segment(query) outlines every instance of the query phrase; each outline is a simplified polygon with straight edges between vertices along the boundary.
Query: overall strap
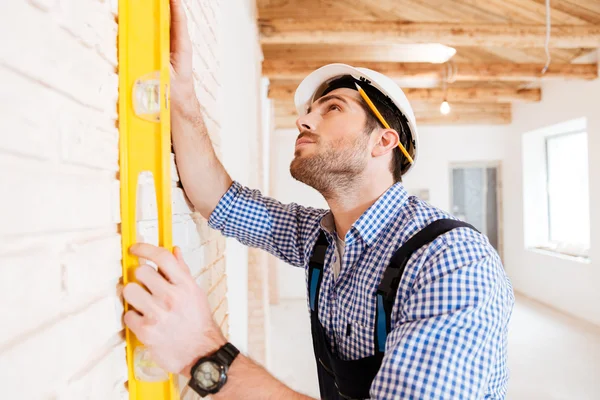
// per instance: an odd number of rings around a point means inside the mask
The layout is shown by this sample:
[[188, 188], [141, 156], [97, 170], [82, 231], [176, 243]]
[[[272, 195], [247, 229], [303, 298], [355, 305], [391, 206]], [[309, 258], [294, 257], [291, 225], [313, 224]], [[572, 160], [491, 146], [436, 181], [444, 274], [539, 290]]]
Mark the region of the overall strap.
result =
[[456, 220], [446, 219], [441, 219], [433, 222], [418, 232], [396, 251], [392, 257], [389, 265], [384, 272], [383, 276], [376, 293], [377, 299], [375, 334], [375, 348], [376, 352], [384, 353], [387, 336], [391, 330], [391, 316], [392, 310], [396, 297], [400, 281], [408, 260], [414, 252], [423, 246], [428, 244], [434, 240], [439, 236], [453, 229], [461, 227], [465, 227], [476, 230], [473, 226], [465, 222]]
[[313, 313], [318, 309], [318, 301], [323, 272], [326, 253], [328, 246], [328, 241], [323, 231], [321, 231], [313, 250], [309, 263], [308, 281], [309, 293], [309, 298], [310, 308]]

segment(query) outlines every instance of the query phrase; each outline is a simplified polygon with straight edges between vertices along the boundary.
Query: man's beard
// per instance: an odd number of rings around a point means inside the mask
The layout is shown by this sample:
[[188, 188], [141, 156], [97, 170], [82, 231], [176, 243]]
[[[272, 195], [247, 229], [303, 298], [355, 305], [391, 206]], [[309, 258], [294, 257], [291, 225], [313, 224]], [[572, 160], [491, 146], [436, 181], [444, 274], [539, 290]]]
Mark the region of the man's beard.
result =
[[[326, 198], [331, 198], [338, 195], [346, 189], [350, 188], [364, 170], [366, 166], [367, 162], [364, 152], [368, 142], [368, 135], [361, 135], [350, 146], [340, 150], [335, 149], [334, 146], [309, 156], [301, 157], [297, 155], [291, 163], [290, 167], [290, 171], [293, 178], [312, 187], [318, 191]], [[313, 145], [319, 146], [318, 142]]]

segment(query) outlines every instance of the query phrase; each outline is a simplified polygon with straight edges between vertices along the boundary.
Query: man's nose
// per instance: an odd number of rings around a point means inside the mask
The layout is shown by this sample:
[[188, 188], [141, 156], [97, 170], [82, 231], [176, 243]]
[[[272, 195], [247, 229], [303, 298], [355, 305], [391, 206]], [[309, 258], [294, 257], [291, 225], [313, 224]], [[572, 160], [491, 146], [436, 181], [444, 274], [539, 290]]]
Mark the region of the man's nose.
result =
[[309, 131], [313, 131], [313, 133], [316, 129], [316, 125], [315, 116], [309, 113], [299, 117], [296, 121], [296, 125], [298, 129], [300, 132], [308, 130]]

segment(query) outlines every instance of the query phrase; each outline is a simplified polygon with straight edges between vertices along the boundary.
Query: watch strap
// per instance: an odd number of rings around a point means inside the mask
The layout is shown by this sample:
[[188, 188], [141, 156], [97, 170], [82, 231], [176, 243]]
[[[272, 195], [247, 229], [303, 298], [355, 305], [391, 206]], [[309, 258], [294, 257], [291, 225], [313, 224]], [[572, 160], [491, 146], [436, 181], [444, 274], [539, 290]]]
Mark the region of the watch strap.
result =
[[228, 342], [224, 345], [214, 354], [222, 363], [228, 367], [231, 365], [239, 353], [239, 350], [235, 346]]

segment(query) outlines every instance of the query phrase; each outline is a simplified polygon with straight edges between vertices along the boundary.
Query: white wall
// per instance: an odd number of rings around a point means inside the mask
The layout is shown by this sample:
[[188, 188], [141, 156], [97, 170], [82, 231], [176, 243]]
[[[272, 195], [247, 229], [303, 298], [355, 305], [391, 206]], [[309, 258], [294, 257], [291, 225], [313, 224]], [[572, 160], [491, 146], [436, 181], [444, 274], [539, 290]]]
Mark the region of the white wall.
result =
[[446, 211], [450, 211], [450, 164], [455, 163], [491, 161], [500, 161], [504, 158], [505, 150], [505, 142], [511, 127], [507, 125], [488, 126], [484, 125], [466, 125], [464, 126], [422, 126], [418, 128], [419, 136], [419, 152], [417, 161], [413, 170], [404, 177], [404, 185], [412, 193], [421, 190], [428, 190], [430, 198], [428, 202]]
[[[224, 165], [231, 177], [245, 185], [251, 185], [251, 173], [255, 172], [250, 168], [251, 158], [251, 151], [259, 134], [260, 98], [259, 87], [260, 77], [259, 62], [263, 58], [259, 45], [253, 3], [246, 0], [235, 0], [222, 9], [221, 37], [222, 41], [222, 84], [223, 96], [220, 100], [222, 113], [221, 147]], [[226, 248], [226, 265], [228, 281], [228, 298], [230, 317], [230, 339], [242, 352], [247, 352], [248, 342], [248, 248], [233, 239], [227, 239]]]
[[[118, 1], [76, 1], [36, 1], [0, 2], [0, 36], [13, 38], [3, 42], [0, 54], [0, 115], [4, 124], [0, 134], [0, 268], [3, 273], [0, 283], [0, 399], [129, 399], [122, 318], [123, 304], [116, 288], [122, 274], [120, 223], [118, 123], [117, 106], [119, 90], [117, 68], [124, 60], [117, 60]], [[209, 302], [216, 321], [227, 331], [227, 303], [221, 301], [226, 295], [225, 266], [221, 256], [224, 242], [216, 232], [209, 232], [206, 221], [192, 219], [181, 189], [176, 188], [177, 175], [173, 173], [173, 242], [181, 247], [198, 284], [210, 293]], [[216, 30], [221, 3], [209, 0], [186, 1], [190, 29], [195, 32], [193, 64], [216, 72], [218, 64], [213, 51], [220, 46], [212, 32]], [[141, 240], [156, 242], [156, 198], [153, 186], [145, 179], [138, 195], [138, 232]], [[214, 100], [220, 91], [218, 78], [200, 70], [195, 84], [204, 86], [201, 95], [205, 115], [210, 118], [209, 133], [218, 139], [218, 117]], [[45, 372], [37, 375], [32, 385], [32, 365]]]
[[[299, 132], [293, 128], [288, 130], [276, 130], [273, 135], [271, 146], [271, 196], [284, 203], [294, 202], [302, 205], [323, 208], [328, 208], [324, 199], [317, 191], [304, 184], [293, 179], [289, 171], [289, 166], [293, 158], [295, 141]], [[277, 277], [279, 284], [279, 297], [283, 299], [290, 298], [306, 298], [305, 269], [294, 267], [277, 259]]]
[[[600, 153], [600, 79], [592, 82], [579, 81], [551, 82], [543, 84], [543, 101], [539, 103], [516, 105], [514, 109], [512, 132], [508, 138], [506, 148], [505, 175], [505, 253], [506, 267], [516, 290], [566, 312], [600, 325], [600, 291], [598, 287], [600, 283], [600, 210], [593, 205], [600, 204], [600, 161], [596, 155]], [[587, 117], [589, 155], [590, 233], [591, 237], [590, 252], [590, 263], [585, 263], [526, 250], [524, 246], [523, 219], [523, 194], [521, 138], [525, 132], [581, 117]]]

